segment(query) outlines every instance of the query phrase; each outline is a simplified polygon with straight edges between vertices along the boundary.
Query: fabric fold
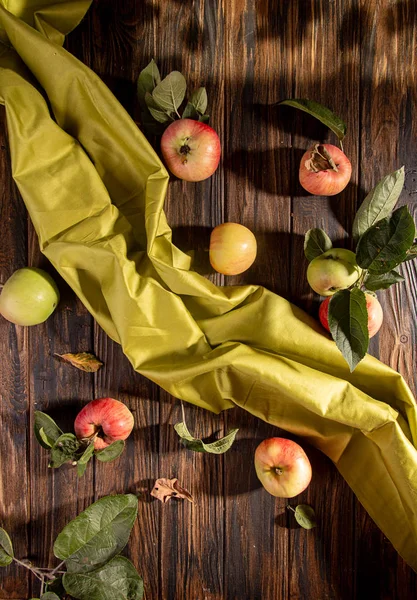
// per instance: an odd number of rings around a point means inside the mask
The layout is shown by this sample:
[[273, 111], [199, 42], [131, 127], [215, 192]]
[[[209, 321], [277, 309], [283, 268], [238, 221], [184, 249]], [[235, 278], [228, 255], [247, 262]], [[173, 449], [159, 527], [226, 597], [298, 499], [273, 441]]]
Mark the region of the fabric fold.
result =
[[0, 94], [6, 109], [14, 177], [38, 235], [42, 251], [110, 337], [121, 344], [133, 367], [175, 396], [216, 412], [238, 405], [262, 419], [305, 438], [332, 459], [367, 511], [409, 564], [417, 571], [417, 427], [415, 399], [399, 374], [368, 355], [352, 374], [333, 342], [312, 318], [284, 299], [259, 286], [218, 287], [190, 269], [190, 258], [173, 245], [163, 206], [169, 178], [164, 166], [135, 124], [97, 75], [55, 43], [73, 26], [88, 3], [61, 2], [48, 9], [45, 1], [41, 18], [24, 11], [28, 25], [0, 6], [0, 27], [31, 75], [18, 67], [19, 60], [10, 60], [10, 49], [0, 55]]

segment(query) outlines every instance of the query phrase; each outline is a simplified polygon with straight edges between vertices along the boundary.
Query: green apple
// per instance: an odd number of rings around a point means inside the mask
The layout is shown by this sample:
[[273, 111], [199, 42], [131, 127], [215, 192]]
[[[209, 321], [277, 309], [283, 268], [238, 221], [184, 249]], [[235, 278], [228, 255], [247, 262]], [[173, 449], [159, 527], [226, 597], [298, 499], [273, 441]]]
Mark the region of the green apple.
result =
[[356, 282], [360, 276], [362, 272], [361, 268], [357, 265], [355, 253], [349, 250], [340, 248], [332, 248], [321, 255], [313, 259], [310, 263], [307, 270], [307, 279], [309, 284], [314, 291], [322, 296], [330, 296], [340, 290], [348, 288]]
[[50, 275], [39, 268], [25, 267], [14, 272], [4, 285], [0, 298], [0, 314], [6, 319], [18, 325], [26, 326], [35, 325], [44, 322], [54, 311], [59, 301], [59, 291], [54, 281]]

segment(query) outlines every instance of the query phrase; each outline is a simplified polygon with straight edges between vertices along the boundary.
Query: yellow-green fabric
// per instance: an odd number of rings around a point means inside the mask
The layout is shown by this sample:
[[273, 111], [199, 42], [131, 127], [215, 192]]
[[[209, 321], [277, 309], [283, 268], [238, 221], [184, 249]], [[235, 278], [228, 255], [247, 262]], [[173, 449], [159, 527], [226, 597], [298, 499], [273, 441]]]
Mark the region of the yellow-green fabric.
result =
[[31, 25], [26, 24], [0, 6], [1, 39], [7, 40], [0, 57], [0, 95], [6, 107], [13, 174], [39, 237], [41, 249], [109, 336], [120, 344], [135, 369], [177, 397], [216, 412], [238, 405], [270, 423], [302, 436], [330, 457], [369, 513], [407, 562], [417, 571], [417, 427], [415, 401], [402, 376], [368, 355], [351, 374], [338, 350], [312, 318], [282, 298], [259, 286], [218, 287], [190, 269], [190, 258], [171, 243], [171, 232], [162, 209], [169, 176], [148, 142], [103, 82], [88, 68], [55, 43], [79, 21], [89, 2], [62, 2], [39, 9], [34, 18], [31, 2], [2, 2]]

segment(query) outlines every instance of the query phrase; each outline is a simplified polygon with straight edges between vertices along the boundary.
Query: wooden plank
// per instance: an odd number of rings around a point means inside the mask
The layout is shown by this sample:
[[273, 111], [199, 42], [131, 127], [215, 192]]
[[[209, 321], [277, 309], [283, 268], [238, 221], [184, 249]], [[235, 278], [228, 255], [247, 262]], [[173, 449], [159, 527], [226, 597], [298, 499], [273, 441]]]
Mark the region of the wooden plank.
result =
[[[175, 501], [160, 507], [160, 558], [161, 598], [197, 598], [207, 600], [223, 599], [224, 538], [223, 457], [190, 452], [182, 447], [172, 425], [182, 420], [179, 402], [161, 392], [160, 422], [161, 426], [159, 476], [175, 477], [196, 496], [196, 505]], [[158, 3], [159, 13], [155, 24], [156, 36], [155, 57], [162, 68], [163, 76], [175, 68], [186, 75], [189, 93], [204, 85], [208, 92], [210, 121], [223, 143], [224, 95], [224, 62], [223, 55], [224, 1], [195, 0], [189, 3]], [[171, 180], [166, 206], [168, 221], [173, 228], [173, 240], [184, 251], [195, 250], [194, 268], [205, 274], [209, 272], [207, 252], [211, 228], [223, 221], [224, 172], [221, 166], [210, 179], [195, 184]], [[185, 410], [188, 425], [195, 436], [206, 438], [216, 432], [219, 437], [224, 434], [223, 419], [197, 408], [186, 405]], [[214, 281], [222, 281], [221, 277], [215, 276]]]
[[[0, 352], [1, 356], [0, 387], [0, 420], [2, 433], [0, 443], [0, 524], [10, 535], [14, 545], [15, 555], [19, 558], [24, 558], [29, 554], [28, 524], [30, 517], [30, 510], [28, 499], [30, 493], [27, 456], [28, 450], [26, 429], [28, 404], [27, 369], [27, 332], [25, 328], [13, 325], [0, 316]], [[26, 216], [24, 205], [12, 179], [4, 108], [0, 114], [0, 178], [1, 182], [0, 221], [3, 225], [0, 240], [0, 283], [4, 283], [16, 269], [26, 266], [27, 257]], [[21, 567], [13, 564], [1, 572], [0, 598], [6, 600], [29, 596], [29, 583], [27, 575]]]
[[[290, 261], [291, 168], [290, 135], [279, 128], [279, 112], [274, 103], [291, 95], [291, 50], [287, 52], [285, 32], [289, 24], [289, 10], [284, 3], [267, 2], [241, 1], [227, 4], [225, 10], [226, 111], [225, 152], [225, 220], [240, 223], [249, 227], [257, 235], [258, 253], [255, 264], [242, 275], [227, 279], [226, 284], [259, 283], [287, 297], [289, 289]], [[288, 597], [288, 538], [286, 501], [274, 498], [265, 492], [256, 476], [253, 459], [256, 447], [264, 439], [283, 434], [280, 430], [240, 411], [233, 410], [226, 415], [227, 429], [239, 427], [238, 441], [225, 458], [226, 532], [225, 553], [227, 557], [233, 556], [233, 564], [227, 563], [225, 574], [225, 597], [232, 599], [245, 598], [275, 600]]]
[[[316, 315], [318, 297], [312, 294], [306, 279], [307, 261], [304, 256], [303, 245], [304, 234], [309, 228], [320, 227], [327, 231], [336, 246], [351, 247], [351, 242], [346, 237], [351, 230], [356, 202], [359, 159], [358, 128], [359, 94], [358, 86], [359, 68], [358, 54], [359, 32], [354, 1], [331, 3], [319, 0], [312, 0], [308, 2], [293, 3], [292, 30], [294, 37], [292, 44], [294, 52], [292, 88], [292, 97], [313, 99], [330, 108], [348, 124], [348, 133], [343, 143], [345, 151], [352, 163], [353, 170], [352, 181], [343, 192], [331, 198], [310, 196], [297, 182], [293, 195], [291, 297], [295, 303]], [[314, 456], [313, 481], [307, 493], [307, 501], [316, 509], [319, 526], [313, 533], [292, 529], [290, 535], [290, 561], [289, 586], [291, 598], [354, 598], [353, 580], [355, 539], [354, 507], [356, 502], [352, 492], [330, 462], [320, 455]], [[296, 182], [301, 155], [316, 142], [326, 142], [338, 145], [337, 137], [314, 119], [294, 109], [285, 109], [282, 116], [291, 123], [293, 152], [292, 177]]]
[[[417, 34], [417, 13], [415, 3], [400, 2], [388, 4], [375, 0], [371, 3], [361, 2], [361, 106], [360, 121], [361, 127], [360, 202], [364, 196], [382, 177], [404, 165], [406, 174], [405, 188], [400, 198], [399, 205], [407, 204], [416, 222], [417, 210], [415, 199], [416, 146], [417, 122], [414, 116], [414, 109], [417, 100], [416, 57], [411, 49], [415, 49]], [[384, 322], [380, 332], [372, 341], [370, 346], [372, 353], [401, 373], [415, 394], [417, 390], [417, 342], [416, 315], [417, 299], [416, 295], [417, 265], [415, 260], [398, 268], [407, 281], [378, 294], [384, 313]], [[357, 561], [356, 588], [357, 597], [374, 597], [398, 599], [415, 597], [416, 575], [404, 562], [359, 505], [357, 511], [356, 549]]]

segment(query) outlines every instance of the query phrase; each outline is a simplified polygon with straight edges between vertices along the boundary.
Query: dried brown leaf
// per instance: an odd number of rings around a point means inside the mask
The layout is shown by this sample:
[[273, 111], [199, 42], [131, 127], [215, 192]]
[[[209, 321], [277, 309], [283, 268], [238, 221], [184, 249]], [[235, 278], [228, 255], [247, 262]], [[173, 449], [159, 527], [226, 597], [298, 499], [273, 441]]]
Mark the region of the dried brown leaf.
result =
[[94, 355], [90, 353], [83, 352], [81, 353], [77, 353], [55, 354], [65, 362], [67, 362], [79, 369], [86, 372], [95, 372], [99, 370], [103, 363], [97, 359]]
[[173, 497], [179, 499], [185, 499], [194, 504], [194, 499], [190, 493], [179, 485], [177, 478], [170, 479], [164, 478], [157, 479], [151, 492], [151, 495], [165, 503]]

